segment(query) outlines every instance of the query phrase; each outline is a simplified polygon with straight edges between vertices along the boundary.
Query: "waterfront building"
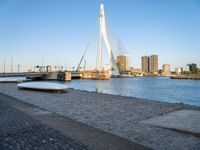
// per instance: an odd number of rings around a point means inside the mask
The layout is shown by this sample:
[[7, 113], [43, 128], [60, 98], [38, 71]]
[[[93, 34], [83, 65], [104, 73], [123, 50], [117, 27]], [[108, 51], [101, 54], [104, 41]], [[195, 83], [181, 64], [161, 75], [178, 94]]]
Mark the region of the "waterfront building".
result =
[[132, 66], [131, 70], [130, 70], [132, 75], [137, 76], [143, 76], [144, 74], [144, 73], [141, 69], [137, 68], [133, 68]]
[[170, 65], [168, 64], [163, 64], [162, 69], [162, 75], [167, 76], [171, 75], [170, 74]]
[[176, 67], [175, 69], [175, 73], [176, 75], [180, 75], [183, 71], [183, 68], [181, 67]]
[[197, 68], [197, 64], [191, 63], [193, 64], [189, 64], [186, 66], [189, 66], [189, 71], [194, 72], [195, 72], [195, 71]]
[[125, 54], [121, 54], [123, 55], [118, 55], [117, 58], [117, 62], [119, 71], [122, 72], [129, 71], [130, 70], [129, 63], [129, 59], [128, 58], [129, 56]]
[[149, 64], [149, 70], [151, 74], [157, 74], [158, 72], [158, 55], [153, 55], [149, 57], [149, 62], [150, 66]]
[[141, 59], [142, 71], [145, 73], [149, 73], [149, 57], [147, 56], [143, 56]]
[[52, 66], [48, 65], [47, 67], [46, 65], [46, 72], [52, 72]]
[[153, 55], [149, 56], [143, 56], [141, 59], [142, 70], [144, 73], [157, 74], [158, 74], [158, 55]]

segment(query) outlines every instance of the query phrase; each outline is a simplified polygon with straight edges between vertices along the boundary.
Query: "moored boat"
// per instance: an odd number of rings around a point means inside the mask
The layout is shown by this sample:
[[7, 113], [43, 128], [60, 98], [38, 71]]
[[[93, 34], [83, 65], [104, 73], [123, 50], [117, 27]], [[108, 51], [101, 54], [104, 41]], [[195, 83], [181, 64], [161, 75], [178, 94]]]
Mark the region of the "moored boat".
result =
[[68, 86], [63, 84], [56, 83], [46, 82], [24, 82], [26, 83], [21, 83], [16, 86], [20, 89], [38, 90], [43, 91], [66, 91], [68, 88]]

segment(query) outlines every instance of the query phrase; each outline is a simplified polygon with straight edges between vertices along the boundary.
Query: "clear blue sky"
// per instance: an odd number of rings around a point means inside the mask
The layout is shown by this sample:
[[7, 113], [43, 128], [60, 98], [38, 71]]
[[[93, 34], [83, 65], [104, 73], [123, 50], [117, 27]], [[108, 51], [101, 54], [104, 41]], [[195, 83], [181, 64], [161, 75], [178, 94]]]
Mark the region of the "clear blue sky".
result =
[[[22, 66], [30, 66], [34, 64], [41, 64], [43, 59], [44, 64], [59, 65], [67, 65], [69, 68], [77, 65], [79, 61], [88, 40], [91, 31], [97, 22], [99, 13], [100, 0], [0, 0], [0, 73], [3, 69], [3, 60], [6, 59], [7, 66], [10, 66], [10, 58], [13, 57], [15, 66], [18, 64]], [[172, 67], [179, 66], [185, 67], [187, 63], [197, 63], [200, 68], [200, 0], [112, 0], [104, 0], [106, 16], [110, 26], [112, 27], [112, 31], [119, 36], [131, 57], [131, 65], [137, 68], [141, 67], [141, 56], [155, 54], [159, 54], [159, 68], [163, 64], [170, 64]], [[96, 61], [97, 37], [88, 50], [86, 58], [88, 67], [95, 66]], [[107, 60], [107, 52], [105, 51], [104, 55]]]

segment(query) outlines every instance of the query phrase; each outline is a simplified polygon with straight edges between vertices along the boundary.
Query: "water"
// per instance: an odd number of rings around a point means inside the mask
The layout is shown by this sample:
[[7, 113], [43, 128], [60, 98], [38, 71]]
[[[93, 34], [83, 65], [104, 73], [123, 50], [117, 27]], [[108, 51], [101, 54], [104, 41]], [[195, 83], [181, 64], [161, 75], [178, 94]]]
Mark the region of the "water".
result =
[[[151, 100], [155, 100], [174, 103], [181, 103], [193, 105], [200, 106], [200, 80], [173, 80], [169, 78], [159, 77], [137, 77], [133, 78], [114, 78], [110, 80], [72, 80], [72, 82], [68, 83], [67, 83], [69, 87], [74, 87], [72, 88], [79, 89], [89, 91], [96, 91], [96, 92], [112, 94], [117, 95], [128, 96], [147, 99]], [[24, 77], [9, 77], [3, 78], [4, 77], [0, 78], [0, 82], [3, 81], [15, 81], [26, 80], [26, 78]]]
[[0, 82], [13, 82], [22, 81], [26, 81], [27, 80], [26, 77], [0, 77]]
[[174, 103], [181, 103], [193, 105], [200, 106], [200, 80], [173, 80], [169, 78], [157, 77], [136, 77], [134, 78], [114, 78], [110, 80], [107, 81], [103, 80], [74, 80], [70, 83], [68, 83], [69, 86], [78, 89], [89, 91], [97, 91], [103, 93], [107, 93], [117, 95], [128, 96], [147, 99], [151, 100], [155, 100]]

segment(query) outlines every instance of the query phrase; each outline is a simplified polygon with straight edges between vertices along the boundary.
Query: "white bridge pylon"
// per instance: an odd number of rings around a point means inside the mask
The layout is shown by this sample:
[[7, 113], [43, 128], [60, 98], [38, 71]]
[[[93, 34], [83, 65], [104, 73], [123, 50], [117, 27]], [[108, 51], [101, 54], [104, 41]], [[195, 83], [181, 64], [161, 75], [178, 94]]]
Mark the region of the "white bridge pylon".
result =
[[119, 75], [119, 71], [113, 54], [109, 39], [107, 35], [106, 22], [104, 9], [104, 5], [102, 4], [101, 3], [100, 10], [100, 31], [98, 47], [97, 58], [97, 69], [98, 71], [102, 71], [103, 69], [102, 64], [102, 60], [103, 44], [103, 40], [105, 43], [105, 45], [108, 51], [110, 62], [110, 74], [113, 75]]

